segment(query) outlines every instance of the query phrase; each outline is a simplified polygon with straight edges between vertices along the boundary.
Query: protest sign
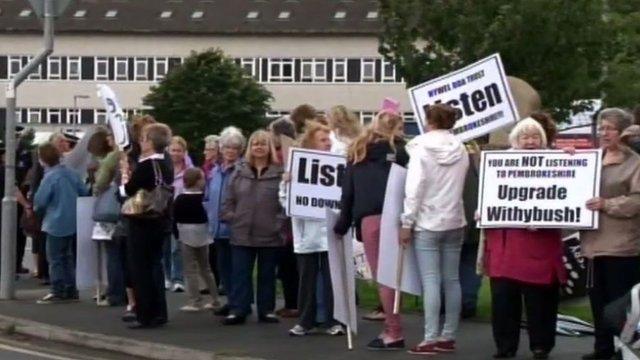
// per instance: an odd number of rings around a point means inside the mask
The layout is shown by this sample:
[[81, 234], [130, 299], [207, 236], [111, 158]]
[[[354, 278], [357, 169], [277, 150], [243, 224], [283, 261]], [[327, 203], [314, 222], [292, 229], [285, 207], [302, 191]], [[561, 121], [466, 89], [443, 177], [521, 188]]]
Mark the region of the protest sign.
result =
[[[386, 189], [381, 222], [379, 253], [385, 255], [379, 257], [377, 271], [377, 282], [393, 289], [398, 289], [398, 274], [400, 274], [400, 290], [418, 296], [422, 295], [422, 285], [417, 265], [414, 248], [410, 246], [405, 247], [402, 255], [398, 237], [400, 226], [400, 216], [403, 210], [404, 192], [404, 186], [407, 173], [406, 169], [396, 164], [392, 164], [390, 171]], [[398, 260], [401, 254], [403, 258], [400, 269]]]
[[545, 150], [537, 151], [518, 150], [514, 151], [482, 151], [479, 194], [479, 205], [480, 219], [477, 225], [482, 228], [505, 227], [525, 227], [591, 229], [598, 229], [598, 212], [591, 211], [586, 208], [586, 201], [599, 195], [602, 150], [580, 150], [573, 155], [560, 151]]
[[76, 282], [78, 289], [82, 290], [91, 288], [95, 286], [98, 275], [98, 269], [96, 265], [96, 261], [98, 248], [96, 242], [92, 240], [92, 236], [94, 225], [92, 217], [96, 197], [78, 197], [76, 204], [77, 212], [76, 218], [77, 230], [76, 235], [77, 239], [76, 264]]
[[341, 189], [346, 163], [346, 157], [328, 152], [296, 148], [291, 148], [289, 154], [289, 163], [288, 170], [292, 176], [287, 188], [287, 199], [286, 208], [288, 216], [316, 219], [324, 219], [326, 215], [326, 209], [340, 210]]
[[109, 86], [102, 84], [97, 85], [98, 91], [98, 96], [101, 98], [106, 109], [108, 123], [112, 131], [115, 143], [121, 151], [122, 150], [129, 146], [129, 135], [123, 111], [117, 100], [116, 96], [112, 89]]
[[[334, 318], [347, 326], [349, 340], [349, 348], [352, 349], [351, 336], [351, 332], [357, 335], [357, 317], [355, 295], [355, 271], [353, 259], [353, 249], [351, 233], [347, 232], [342, 239], [338, 239], [333, 231], [327, 231], [328, 250], [328, 254], [334, 300]], [[332, 230], [338, 219], [338, 214], [329, 209], [325, 209], [325, 213], [327, 228]]]
[[411, 103], [421, 133], [425, 133], [426, 111], [429, 106], [440, 103], [446, 103], [460, 110], [461, 116], [452, 130], [460, 141], [467, 141], [492, 132], [497, 129], [514, 123], [519, 120], [516, 104], [511, 93], [499, 53], [495, 54], [463, 68], [413, 87], [408, 90]]

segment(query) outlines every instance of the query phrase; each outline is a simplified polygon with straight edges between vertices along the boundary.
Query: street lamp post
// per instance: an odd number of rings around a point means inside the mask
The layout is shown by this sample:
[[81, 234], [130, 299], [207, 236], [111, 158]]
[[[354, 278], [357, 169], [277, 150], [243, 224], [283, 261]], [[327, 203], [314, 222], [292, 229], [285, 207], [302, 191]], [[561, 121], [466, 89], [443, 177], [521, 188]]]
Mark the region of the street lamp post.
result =
[[77, 94], [73, 96], [73, 107], [76, 114], [75, 118], [74, 129], [74, 136], [75, 134], [76, 136], [79, 131], [80, 123], [80, 111], [78, 107], [78, 99], [88, 99], [91, 97], [87, 95], [85, 95]]
[[16, 201], [15, 170], [16, 149], [15, 132], [16, 91], [18, 87], [39, 65], [43, 63], [53, 51], [54, 39], [54, 17], [63, 12], [70, 0], [29, 0], [32, 6], [38, 15], [43, 17], [43, 31], [44, 49], [11, 79], [6, 89], [5, 160], [5, 173], [4, 196], [2, 200], [2, 211], [0, 257], [0, 299], [7, 300], [15, 298], [15, 276], [17, 217]]

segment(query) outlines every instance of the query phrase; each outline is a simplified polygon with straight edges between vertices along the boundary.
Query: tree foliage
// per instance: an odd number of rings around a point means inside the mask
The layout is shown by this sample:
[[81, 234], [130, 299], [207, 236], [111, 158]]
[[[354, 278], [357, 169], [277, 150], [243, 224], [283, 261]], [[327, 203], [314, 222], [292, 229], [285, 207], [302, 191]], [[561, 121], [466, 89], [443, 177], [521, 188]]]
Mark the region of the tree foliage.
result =
[[151, 88], [150, 92], [143, 100], [144, 104], [151, 107], [150, 113], [158, 120], [171, 126], [175, 134], [183, 136], [189, 143], [191, 148], [200, 149], [205, 136], [218, 133], [226, 126], [234, 125], [248, 133], [264, 125], [266, 120], [265, 116], [272, 98], [271, 93], [249, 76], [219, 49], [210, 49], [199, 53], [193, 52], [182, 65], [172, 70], [158, 85]]
[[[380, 41], [380, 52], [395, 64], [410, 86], [433, 78], [497, 52], [501, 54], [507, 74], [521, 78], [538, 90], [547, 109], [555, 109], [561, 119], [567, 114], [574, 100], [600, 98], [604, 90], [610, 91], [611, 102], [618, 102], [621, 83], [609, 81], [615, 77], [624, 78], [630, 72], [639, 72], [638, 67], [633, 68], [624, 64], [638, 61], [637, 57], [621, 54], [620, 48], [631, 46], [629, 39], [636, 35], [636, 48], [627, 54], [637, 54], [637, 31], [620, 31], [620, 24], [629, 21], [624, 14], [615, 15], [629, 1], [625, 0], [595, 0], [437, 0], [433, 1], [413, 0], [380, 0], [384, 27]], [[616, 62], [621, 66], [607, 66], [617, 56], [621, 58]], [[638, 11], [638, 5], [628, 7]], [[638, 27], [637, 17], [634, 26]]]

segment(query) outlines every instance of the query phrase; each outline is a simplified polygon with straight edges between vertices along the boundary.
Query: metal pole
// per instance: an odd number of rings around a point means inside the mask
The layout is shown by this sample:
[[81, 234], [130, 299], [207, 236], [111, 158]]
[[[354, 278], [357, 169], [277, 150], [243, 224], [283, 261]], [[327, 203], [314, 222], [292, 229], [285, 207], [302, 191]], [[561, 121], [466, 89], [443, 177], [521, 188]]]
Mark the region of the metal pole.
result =
[[5, 192], [2, 201], [2, 212], [0, 256], [0, 300], [9, 300], [15, 298], [15, 274], [17, 219], [15, 175], [15, 154], [16, 150], [15, 131], [16, 91], [18, 86], [25, 80], [28, 75], [47, 59], [48, 55], [53, 52], [54, 34], [54, 15], [53, 0], [44, 0], [44, 50], [27, 64], [9, 83], [6, 89], [5, 158], [5, 182], [4, 186]]

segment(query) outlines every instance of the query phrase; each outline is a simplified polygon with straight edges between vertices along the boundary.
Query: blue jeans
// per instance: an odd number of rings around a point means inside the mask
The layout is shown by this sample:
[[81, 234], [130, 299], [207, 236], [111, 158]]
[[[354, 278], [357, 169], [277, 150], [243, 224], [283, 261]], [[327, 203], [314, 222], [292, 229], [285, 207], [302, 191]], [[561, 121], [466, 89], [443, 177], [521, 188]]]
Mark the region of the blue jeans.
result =
[[[424, 303], [425, 329], [424, 341], [433, 342], [437, 340], [454, 340], [458, 326], [461, 307], [461, 291], [459, 279], [459, 266], [461, 247], [463, 239], [463, 228], [444, 231], [415, 231], [413, 244], [416, 252], [417, 263], [422, 281]], [[441, 289], [444, 289], [445, 307], [446, 311], [445, 322], [440, 332], [440, 325]]]
[[258, 263], [256, 300], [258, 313], [259, 317], [272, 313], [275, 308], [275, 295], [276, 267], [279, 251], [282, 250], [278, 247], [248, 247], [231, 245], [233, 261], [231, 284], [232, 282], [232, 287], [229, 299], [230, 311], [234, 314], [240, 316], [246, 316], [251, 313], [251, 306], [253, 294], [253, 269], [257, 258], [257, 265]]
[[125, 305], [127, 301], [125, 290], [125, 254], [126, 248], [122, 238], [121, 240], [104, 241], [107, 255], [107, 280], [108, 284], [107, 291], [107, 298], [112, 306], [115, 305]]
[[178, 240], [171, 235], [166, 235], [163, 246], [163, 263], [165, 279], [175, 284], [175, 283], [184, 284], [182, 258], [180, 245]]
[[46, 252], [49, 265], [49, 270], [51, 286], [51, 293], [59, 297], [66, 298], [76, 296], [78, 292], [76, 287], [75, 276], [75, 260], [74, 256], [75, 234], [63, 237], [58, 237], [48, 234], [47, 235]]

